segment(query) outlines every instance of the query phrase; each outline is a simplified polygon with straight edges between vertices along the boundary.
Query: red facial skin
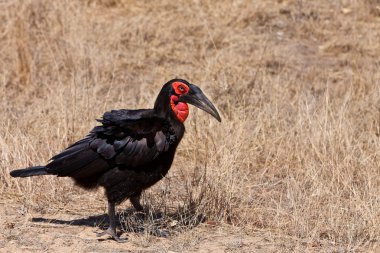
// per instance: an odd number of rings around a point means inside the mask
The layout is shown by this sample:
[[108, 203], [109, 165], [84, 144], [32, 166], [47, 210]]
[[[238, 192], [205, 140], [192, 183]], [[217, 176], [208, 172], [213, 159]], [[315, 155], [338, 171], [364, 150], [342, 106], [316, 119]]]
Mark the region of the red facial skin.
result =
[[178, 96], [186, 94], [190, 89], [187, 85], [181, 82], [173, 82], [172, 86], [176, 95], [171, 95], [170, 101], [171, 107], [176, 116], [179, 121], [183, 123], [185, 121], [189, 114], [189, 108], [186, 102], [178, 102]]
[[176, 94], [181, 95], [187, 94], [189, 92], [190, 88], [185, 84], [181, 82], [174, 82], [173, 81], [172, 86]]

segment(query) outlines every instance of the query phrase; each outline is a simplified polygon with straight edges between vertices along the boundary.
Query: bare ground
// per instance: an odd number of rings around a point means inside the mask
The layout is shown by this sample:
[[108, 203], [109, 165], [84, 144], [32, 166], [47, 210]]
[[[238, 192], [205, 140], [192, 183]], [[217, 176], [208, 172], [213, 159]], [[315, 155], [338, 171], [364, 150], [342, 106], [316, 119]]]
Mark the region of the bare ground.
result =
[[[209, 224], [205, 223], [181, 233], [174, 233], [167, 237], [149, 235], [142, 232], [134, 232], [124, 233], [123, 238], [129, 237], [127, 243], [118, 243], [106, 237], [100, 238], [96, 237], [96, 232], [101, 231], [101, 224], [106, 223], [106, 217], [102, 211], [97, 215], [87, 209], [66, 210], [53, 210], [48, 214], [42, 214], [37, 212], [25, 210], [24, 206], [17, 204], [11, 204], [2, 202], [0, 208], [2, 217], [6, 216], [8, 220], [2, 223], [3, 229], [0, 235], [0, 252], [7, 252], [206, 252], [256, 252], [260, 253], [269, 252], [346, 252], [345, 248], [331, 244], [327, 241], [318, 244], [305, 241], [300, 241], [295, 238], [273, 236], [269, 231], [262, 230], [246, 233], [244, 229], [225, 224], [215, 223]], [[365, 247], [365, 252], [376, 252], [380, 249], [373, 245], [372, 247]], [[363, 248], [358, 248], [354, 251], [362, 251]]]
[[183, 233], [176, 233], [165, 237], [148, 235], [143, 232], [126, 233], [121, 237], [129, 239], [126, 243], [117, 243], [106, 236], [102, 238], [97, 238], [95, 233], [101, 231], [101, 224], [105, 222], [106, 217], [102, 211], [95, 216], [93, 210], [53, 210], [48, 214], [26, 211], [24, 207], [18, 204], [12, 204], [8, 202], [0, 204], [1, 217], [7, 216], [7, 221], [3, 221], [3, 229], [0, 239], [1, 252], [39, 252], [43, 251], [56, 252], [176, 252], [253, 252], [276, 252], [281, 245], [277, 245], [264, 233], [259, 233], [255, 236], [249, 235], [238, 228], [219, 223], [202, 224]]

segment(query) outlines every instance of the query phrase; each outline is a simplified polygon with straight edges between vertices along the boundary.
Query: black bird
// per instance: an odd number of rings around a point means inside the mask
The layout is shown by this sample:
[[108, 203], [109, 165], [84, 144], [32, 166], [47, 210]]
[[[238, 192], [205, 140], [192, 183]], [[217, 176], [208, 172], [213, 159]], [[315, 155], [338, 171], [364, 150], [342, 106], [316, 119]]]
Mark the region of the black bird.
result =
[[155, 102], [153, 109], [128, 110], [124, 109], [106, 112], [99, 121], [101, 125], [94, 127], [86, 137], [76, 142], [60, 153], [52, 157], [47, 165], [31, 167], [13, 171], [9, 174], [14, 177], [25, 177], [45, 175], [55, 175], [59, 177], [72, 177], [79, 186], [89, 189], [101, 186], [105, 188], [106, 195], [108, 202], [108, 211], [110, 226], [105, 232], [98, 234], [99, 236], [109, 234], [117, 241], [121, 241], [116, 232], [116, 222], [115, 205], [129, 198], [135, 209], [142, 211], [143, 207], [140, 203], [140, 198], [142, 191], [155, 184], [165, 176], [170, 168], [173, 161], [176, 149], [183, 136], [185, 130], [184, 123], [189, 113], [188, 103], [194, 105], [210, 114], [221, 122], [219, 114], [214, 106], [197, 86], [181, 79], [173, 79], [163, 86]]

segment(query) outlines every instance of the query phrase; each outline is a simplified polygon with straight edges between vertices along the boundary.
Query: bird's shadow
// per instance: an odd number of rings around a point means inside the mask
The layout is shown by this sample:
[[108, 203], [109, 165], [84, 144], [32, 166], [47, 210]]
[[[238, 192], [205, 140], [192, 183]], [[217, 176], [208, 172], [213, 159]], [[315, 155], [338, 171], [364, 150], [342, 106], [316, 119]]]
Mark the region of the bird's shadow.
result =
[[[177, 233], [186, 230], [192, 229], [205, 221], [205, 215], [197, 213], [181, 208], [169, 213], [164, 213], [160, 211], [156, 211], [136, 212], [132, 207], [122, 212], [117, 212], [117, 217], [120, 222], [119, 226], [123, 232], [134, 233], [147, 233], [159, 237], [167, 237], [174, 233]], [[108, 228], [109, 224], [108, 214], [100, 214], [72, 220], [54, 219], [39, 217], [32, 218], [31, 221], [37, 223], [45, 223], [61, 225], [76, 226], [83, 226], [97, 228], [104, 230]]]
[[108, 220], [108, 216], [106, 214], [103, 214], [99, 215], [95, 215], [84, 218], [82, 218], [70, 220], [52, 219], [40, 217], [32, 218], [31, 220], [32, 222], [41, 223], [45, 223], [61, 225], [80, 226], [94, 227], [98, 227], [102, 228], [104, 226], [103, 223]]

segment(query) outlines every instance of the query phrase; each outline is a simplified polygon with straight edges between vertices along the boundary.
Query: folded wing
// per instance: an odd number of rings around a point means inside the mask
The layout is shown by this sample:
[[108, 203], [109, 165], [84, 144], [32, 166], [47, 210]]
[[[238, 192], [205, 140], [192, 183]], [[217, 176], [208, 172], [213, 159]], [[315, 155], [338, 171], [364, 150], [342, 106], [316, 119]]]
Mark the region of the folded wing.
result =
[[148, 165], [156, 159], [159, 155], [168, 150], [173, 138], [164, 119], [156, 116], [152, 110], [113, 110], [104, 114], [102, 119], [98, 120], [102, 124], [96, 127], [83, 139], [75, 143], [62, 152], [52, 158], [50, 163], [47, 166], [49, 174], [55, 174], [59, 176], [69, 176], [79, 179], [96, 177], [115, 167], [119, 167], [123, 169], [131, 169], [136, 170], [140, 166]]

